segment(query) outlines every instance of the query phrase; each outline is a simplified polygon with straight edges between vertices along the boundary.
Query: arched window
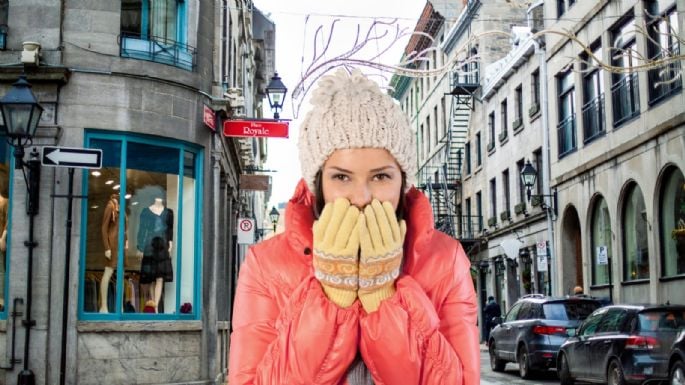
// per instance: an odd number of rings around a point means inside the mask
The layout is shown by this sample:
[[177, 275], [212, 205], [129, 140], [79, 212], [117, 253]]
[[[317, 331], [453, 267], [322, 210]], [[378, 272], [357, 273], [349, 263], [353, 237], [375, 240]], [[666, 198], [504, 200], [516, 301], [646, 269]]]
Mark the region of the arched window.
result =
[[665, 175], [663, 186], [661, 191], [660, 202], [660, 229], [662, 265], [662, 276], [672, 276], [685, 274], [685, 180], [681, 171], [676, 168], [672, 168]]
[[628, 281], [649, 278], [649, 256], [647, 238], [647, 231], [646, 210], [643, 196], [641, 190], [637, 184], [633, 184], [628, 189], [624, 203], [622, 223], [623, 261], [624, 268], [623, 273], [623, 280]]
[[609, 261], [611, 257], [611, 245], [612, 235], [610, 219], [608, 208], [605, 199], [600, 197], [596, 201], [592, 212], [591, 233], [591, 245], [592, 249], [591, 253], [592, 257], [592, 285], [600, 285], [609, 284]]

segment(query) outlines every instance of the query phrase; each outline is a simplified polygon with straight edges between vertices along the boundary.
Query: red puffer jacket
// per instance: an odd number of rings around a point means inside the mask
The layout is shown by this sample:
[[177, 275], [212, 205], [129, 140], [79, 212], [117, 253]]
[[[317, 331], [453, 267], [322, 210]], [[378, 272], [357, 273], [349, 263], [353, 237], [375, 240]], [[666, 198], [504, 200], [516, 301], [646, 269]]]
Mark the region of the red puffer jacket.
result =
[[302, 180], [287, 207], [285, 233], [253, 246], [240, 270], [235, 302], [229, 359], [229, 385], [331, 384], [335, 385], [347, 384], [346, 372], [359, 351], [376, 385], [451, 384], [476, 385], [480, 383], [480, 356], [478, 342], [476, 298], [469, 269], [470, 265], [459, 242], [434, 229], [431, 207], [426, 197], [414, 188], [407, 195], [407, 230], [403, 271], [396, 283], [396, 295], [382, 302], [378, 310], [367, 315], [358, 301], [344, 310], [328, 300], [313, 275], [312, 256], [313, 197]]

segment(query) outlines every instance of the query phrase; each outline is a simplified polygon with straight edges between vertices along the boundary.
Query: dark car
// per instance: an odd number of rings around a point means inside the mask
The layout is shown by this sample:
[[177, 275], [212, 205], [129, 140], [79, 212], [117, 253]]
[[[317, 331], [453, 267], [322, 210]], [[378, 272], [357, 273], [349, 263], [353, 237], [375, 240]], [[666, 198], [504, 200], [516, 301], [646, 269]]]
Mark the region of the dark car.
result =
[[565, 298], [549, 297], [541, 295], [529, 295], [523, 297], [516, 302], [505, 316], [491, 332], [488, 342], [491, 368], [494, 371], [503, 371], [507, 362], [517, 362], [519, 366], [519, 373], [522, 378], [529, 378], [536, 370], [546, 370], [556, 366], [556, 359], [559, 348], [568, 336], [567, 329], [574, 329], [578, 327], [579, 323], [595, 310], [601, 306], [600, 302], [591, 297], [575, 297]]
[[685, 385], [685, 328], [682, 328], [678, 334], [670, 352], [669, 359], [669, 384], [674, 385]]
[[685, 305], [612, 305], [597, 310], [584, 321], [575, 335], [567, 339], [560, 349], [557, 361], [558, 373], [562, 385], [569, 385], [577, 381], [603, 382], [610, 385], [637, 384], [653, 381], [662, 381], [668, 377], [668, 357], [670, 348], [680, 328], [685, 327]]

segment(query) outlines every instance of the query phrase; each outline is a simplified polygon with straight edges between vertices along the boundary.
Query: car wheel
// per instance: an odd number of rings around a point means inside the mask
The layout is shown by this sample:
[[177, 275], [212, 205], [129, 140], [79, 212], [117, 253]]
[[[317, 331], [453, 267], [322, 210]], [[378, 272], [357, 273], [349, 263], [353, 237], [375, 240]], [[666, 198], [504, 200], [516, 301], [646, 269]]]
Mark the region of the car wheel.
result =
[[610, 363], [607, 373], [607, 385], [625, 385], [625, 379], [623, 370], [620, 363], [615, 360]]
[[527, 349], [523, 344], [519, 348], [517, 355], [517, 359], [519, 366], [519, 374], [522, 379], [527, 379], [531, 378], [532, 372], [530, 365], [530, 358]]
[[571, 376], [567, 358], [566, 358], [565, 354], [560, 355], [558, 373], [561, 385], [573, 385], [574, 381]]
[[685, 385], [685, 364], [681, 361], [677, 361], [673, 366], [670, 372], [669, 384], [674, 385]]
[[495, 344], [492, 340], [489, 344], [489, 353], [491, 370], [497, 372], [503, 372], [506, 365], [506, 361], [499, 359], [496, 355], [495, 348]]

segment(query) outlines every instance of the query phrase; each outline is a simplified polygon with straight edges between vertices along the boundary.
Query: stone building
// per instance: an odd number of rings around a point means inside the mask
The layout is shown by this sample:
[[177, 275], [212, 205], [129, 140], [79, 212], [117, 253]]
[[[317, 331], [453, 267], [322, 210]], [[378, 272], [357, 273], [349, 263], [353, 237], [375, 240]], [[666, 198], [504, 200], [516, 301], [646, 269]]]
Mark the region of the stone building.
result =
[[496, 275], [480, 275], [478, 260], [489, 261], [491, 253], [494, 268], [494, 256], [503, 254], [497, 244], [488, 243], [487, 232], [487, 190], [474, 187], [489, 172], [486, 151], [487, 132], [481, 128], [485, 117], [482, 96], [482, 79], [485, 69], [506, 55], [510, 49], [509, 38], [503, 34], [477, 39], [479, 35], [487, 31], [496, 30], [501, 26], [525, 19], [525, 10], [507, 1], [487, 1], [474, 0], [460, 3], [456, 9], [437, 2], [428, 2], [415, 30], [433, 36], [432, 40], [423, 35], [413, 36], [405, 50], [405, 56], [425, 50], [428, 60], [413, 67], [428, 71], [439, 69], [447, 66], [451, 69], [439, 75], [414, 78], [395, 75], [393, 79], [393, 94], [409, 117], [417, 133], [419, 168], [418, 185], [428, 196], [432, 203], [437, 228], [459, 239], [472, 262], [472, 273], [479, 296], [479, 301], [484, 308], [487, 295], [497, 294], [498, 300], [509, 291], [503, 290], [495, 291]]
[[[659, 59], [679, 56], [681, 49], [684, 2], [672, 0], [603, 1], [592, 4], [578, 1], [561, 8], [545, 1], [545, 12], [558, 18], [547, 28], [571, 30], [598, 60], [563, 36], [550, 36], [547, 41], [550, 133], [551, 187], [557, 191], [559, 206], [555, 229], [559, 268], [553, 280], [556, 293], [565, 294], [577, 283], [582, 283], [589, 294], [609, 298], [616, 302], [685, 303], [685, 293], [680, 289], [685, 271], [685, 224], [683, 171], [685, 166], [685, 101], [682, 90], [682, 60], [660, 63]], [[613, 66], [615, 71], [605, 71], [596, 65], [597, 60]], [[648, 64], [641, 70], [639, 64]]]
[[[102, 149], [102, 169], [75, 169], [71, 233], [67, 228], [69, 171], [66, 167], [40, 167], [38, 211], [36, 217], [26, 215], [27, 183], [9, 145], [0, 146], [0, 205], [4, 205], [3, 233], [0, 239], [0, 302], [0, 383], [15, 384], [33, 376], [38, 384], [222, 383], [225, 379], [232, 292], [242, 250], [235, 243], [235, 219], [239, 216], [263, 217], [269, 191], [244, 193], [239, 190], [239, 175], [262, 165], [266, 158], [266, 143], [260, 139], [223, 137], [220, 122], [237, 117], [260, 117], [265, 84], [273, 74], [275, 26], [247, 0], [183, 1], [122, 0], [105, 2], [44, 0], [14, 2], [0, 1], [0, 95], [6, 94], [15, 80], [24, 72], [44, 110], [34, 139], [26, 149], [26, 162], [43, 146]], [[33, 217], [36, 243], [31, 264], [26, 245]], [[202, 122], [204, 117], [215, 119], [214, 129]]]
[[[444, 20], [444, 35], [436, 31], [439, 61], [455, 65], [451, 76], [432, 82], [429, 78], [413, 80], [395, 76], [395, 95], [416, 125], [423, 187], [435, 205], [436, 226], [462, 240], [472, 262], [472, 269], [481, 303], [492, 293], [507, 310], [519, 296], [534, 293], [569, 295], [576, 284], [584, 287], [587, 294], [619, 302], [685, 303], [682, 292], [676, 291], [683, 274], [683, 200], [683, 165], [685, 154], [681, 60], [658, 62], [678, 55], [683, 2], [662, 0], [620, 2], [537, 1], [530, 5], [510, 0], [503, 5], [468, 1], [454, 23]], [[510, 33], [506, 39], [487, 38], [471, 42], [466, 56], [449, 59], [456, 42], [489, 30]], [[536, 182], [528, 190], [520, 176], [528, 161], [536, 172]], [[443, 116], [440, 96], [451, 95], [451, 108]], [[535, 33], [544, 30], [572, 33], [578, 43], [561, 33]], [[648, 59], [644, 68], [638, 68], [640, 54]], [[470, 53], [478, 60], [467, 60]]]

